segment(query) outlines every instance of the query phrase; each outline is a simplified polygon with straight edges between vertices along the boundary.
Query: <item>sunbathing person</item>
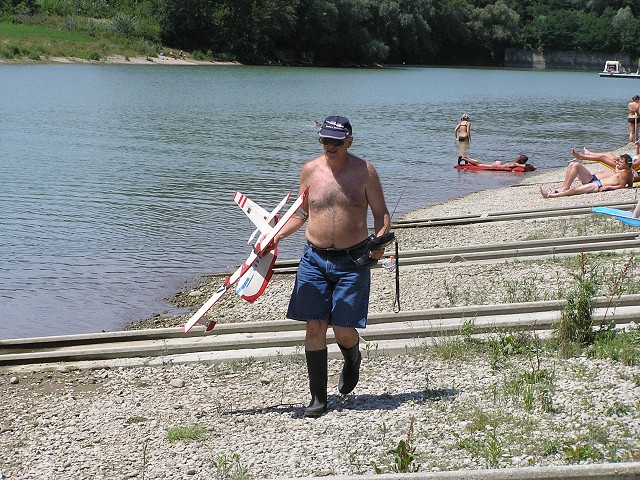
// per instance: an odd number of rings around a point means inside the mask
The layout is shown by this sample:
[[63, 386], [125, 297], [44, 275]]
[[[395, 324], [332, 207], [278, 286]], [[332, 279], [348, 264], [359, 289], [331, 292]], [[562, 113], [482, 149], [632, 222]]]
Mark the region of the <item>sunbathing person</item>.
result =
[[[540, 193], [545, 198], [551, 198], [576, 195], [604, 191], [621, 189], [632, 185], [633, 181], [633, 176], [631, 168], [632, 160], [631, 156], [624, 154], [618, 158], [615, 164], [615, 170], [592, 173], [583, 165], [577, 162], [570, 163], [565, 176], [564, 182], [558, 189], [546, 191], [540, 186]], [[582, 184], [576, 187], [572, 187], [573, 182], [578, 178]]]
[[[599, 162], [610, 167], [610, 168], [615, 169], [615, 164], [619, 156], [614, 154], [613, 152], [592, 152], [585, 147], [583, 149], [584, 153], [580, 154], [574, 149], [572, 149], [572, 155], [575, 159]], [[640, 160], [638, 157], [638, 152], [640, 145], [637, 141], [636, 144], [636, 153], [632, 166], [633, 169], [640, 169]]]
[[500, 167], [504, 168], [525, 167], [528, 160], [528, 156], [521, 154], [516, 160], [515, 162], [507, 162], [495, 161], [491, 163], [486, 163], [479, 160], [468, 157], [462, 156], [458, 156], [458, 165], [467, 164], [476, 166], [489, 167]]

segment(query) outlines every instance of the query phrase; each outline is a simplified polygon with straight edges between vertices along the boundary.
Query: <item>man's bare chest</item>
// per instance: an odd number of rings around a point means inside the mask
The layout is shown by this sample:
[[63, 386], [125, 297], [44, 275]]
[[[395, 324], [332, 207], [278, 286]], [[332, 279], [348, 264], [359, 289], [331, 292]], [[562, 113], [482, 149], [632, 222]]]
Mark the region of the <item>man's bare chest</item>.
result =
[[317, 210], [350, 209], [360, 207], [366, 207], [366, 196], [364, 187], [361, 181], [354, 181], [353, 179], [345, 178], [338, 179], [332, 178], [318, 178], [313, 181], [309, 194], [309, 205], [310, 210], [319, 209]]

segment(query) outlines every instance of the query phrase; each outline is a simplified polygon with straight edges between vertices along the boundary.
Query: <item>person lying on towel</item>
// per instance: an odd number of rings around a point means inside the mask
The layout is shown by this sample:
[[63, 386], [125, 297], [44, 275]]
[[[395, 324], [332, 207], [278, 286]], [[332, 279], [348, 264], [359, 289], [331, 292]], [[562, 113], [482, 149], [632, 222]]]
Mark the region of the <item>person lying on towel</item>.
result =
[[[571, 162], [568, 166], [563, 184], [555, 189], [545, 190], [540, 186], [540, 193], [545, 198], [551, 198], [576, 195], [604, 191], [622, 189], [633, 184], [633, 175], [631, 167], [633, 160], [631, 156], [627, 154], [622, 154], [615, 163], [615, 170], [609, 170], [600, 172], [592, 173], [582, 164], [578, 162]], [[581, 185], [572, 187], [573, 182], [577, 179], [581, 181]]]

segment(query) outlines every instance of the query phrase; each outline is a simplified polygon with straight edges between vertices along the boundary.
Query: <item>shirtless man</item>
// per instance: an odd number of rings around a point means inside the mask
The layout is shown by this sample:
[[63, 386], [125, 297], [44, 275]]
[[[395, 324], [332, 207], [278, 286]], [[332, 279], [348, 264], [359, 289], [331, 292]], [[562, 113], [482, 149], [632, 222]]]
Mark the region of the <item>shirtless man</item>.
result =
[[458, 164], [464, 163], [477, 166], [492, 167], [503, 167], [508, 168], [521, 167], [525, 167], [528, 160], [528, 156], [521, 154], [516, 160], [515, 162], [507, 162], [495, 161], [491, 163], [486, 163], [479, 160], [468, 157], [462, 156], [458, 157]]
[[[626, 154], [622, 154], [616, 162], [616, 166], [614, 171], [606, 171], [593, 174], [583, 165], [577, 162], [570, 163], [566, 173], [562, 186], [555, 190], [547, 191], [540, 187], [540, 193], [545, 198], [551, 198], [576, 195], [603, 191], [614, 190], [625, 188], [631, 184], [633, 176], [631, 168], [632, 158]], [[582, 184], [575, 187], [571, 187], [575, 179], [579, 179]]]
[[464, 113], [461, 118], [459, 123], [456, 126], [454, 130], [454, 135], [457, 141], [462, 142], [466, 141], [470, 143], [471, 137], [471, 123], [470, 118], [468, 114]]
[[303, 208], [307, 213], [307, 217], [293, 216], [275, 239], [275, 244], [299, 229], [308, 220], [305, 233], [307, 241], [303, 251], [287, 313], [288, 318], [306, 322], [305, 352], [311, 396], [311, 401], [305, 410], [305, 417], [319, 417], [327, 410], [327, 330], [331, 327], [344, 358], [344, 364], [338, 387], [340, 392], [345, 395], [351, 392], [358, 382], [361, 357], [357, 328], [366, 328], [370, 285], [370, 270], [357, 265], [354, 260], [368, 254], [376, 260], [382, 257], [385, 249], [369, 252], [368, 241], [367, 215], [370, 207], [373, 216], [375, 232], [378, 237], [389, 231], [390, 218], [377, 172], [371, 163], [348, 152], [353, 142], [351, 123], [344, 116], [328, 116], [320, 127], [319, 136], [323, 154], [305, 164], [300, 173], [300, 193], [310, 188]]

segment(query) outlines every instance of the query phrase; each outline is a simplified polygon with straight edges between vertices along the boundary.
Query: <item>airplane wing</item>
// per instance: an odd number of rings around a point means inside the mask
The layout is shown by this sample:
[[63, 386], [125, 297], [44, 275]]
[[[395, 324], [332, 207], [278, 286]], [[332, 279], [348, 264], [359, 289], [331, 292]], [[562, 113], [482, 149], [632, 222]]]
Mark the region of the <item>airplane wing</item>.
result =
[[276, 207], [273, 211], [269, 212], [239, 192], [236, 192], [234, 196], [234, 201], [254, 224], [257, 228], [250, 236], [247, 243], [250, 243], [258, 232], [265, 234], [276, 224], [275, 219], [276, 215], [287, 202], [290, 199], [291, 191], [285, 197]]
[[243, 211], [247, 216], [260, 231], [266, 231], [269, 227], [267, 220], [269, 213], [263, 208], [238, 191], [234, 195], [234, 201]]

